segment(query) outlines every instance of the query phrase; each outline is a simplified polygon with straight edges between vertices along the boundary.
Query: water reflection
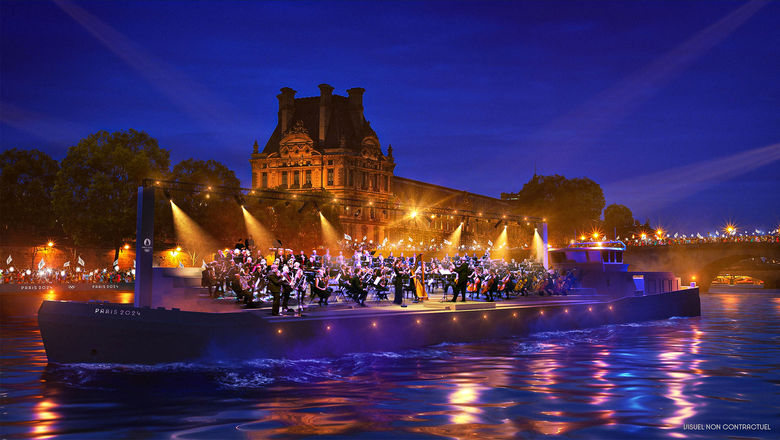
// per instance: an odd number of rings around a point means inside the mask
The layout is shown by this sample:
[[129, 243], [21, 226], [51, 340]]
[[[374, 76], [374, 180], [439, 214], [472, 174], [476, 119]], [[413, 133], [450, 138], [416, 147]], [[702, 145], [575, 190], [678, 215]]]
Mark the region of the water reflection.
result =
[[31, 433], [34, 438], [41, 439], [45, 439], [54, 437], [53, 433], [55, 432], [54, 428], [55, 421], [59, 419], [60, 415], [56, 411], [56, 403], [51, 399], [42, 399], [34, 406], [33, 411], [34, 420], [36, 420], [32, 426]]
[[479, 421], [478, 415], [483, 411], [476, 405], [480, 403], [480, 391], [484, 388], [473, 383], [473, 377], [467, 377], [454, 382], [455, 388], [448, 396], [448, 402], [452, 405], [456, 412], [450, 416], [451, 423], [456, 424], [464, 424], [475, 423]]
[[[332, 359], [290, 360], [259, 360], [239, 365], [97, 366], [47, 366], [35, 319], [36, 308], [49, 292], [40, 292], [37, 302], [23, 306], [3, 297], [1, 326], [3, 339], [2, 390], [9, 409], [1, 428], [6, 437], [31, 437], [76, 436], [89, 431], [93, 438], [173, 437], [178, 439], [300, 437], [312, 436], [414, 438], [424, 437], [475, 438], [536, 437], [560, 433], [575, 438], [681, 438], [694, 434], [681, 428], [684, 423], [753, 421], [770, 424], [780, 410], [776, 373], [780, 367], [780, 296], [750, 295], [738, 299], [717, 295], [702, 297], [703, 317], [601, 327], [587, 330], [537, 334], [511, 340], [449, 345], [403, 352], [356, 355]], [[132, 292], [122, 294], [104, 293], [101, 300], [132, 302]], [[139, 424], [139, 415], [150, 415]]]

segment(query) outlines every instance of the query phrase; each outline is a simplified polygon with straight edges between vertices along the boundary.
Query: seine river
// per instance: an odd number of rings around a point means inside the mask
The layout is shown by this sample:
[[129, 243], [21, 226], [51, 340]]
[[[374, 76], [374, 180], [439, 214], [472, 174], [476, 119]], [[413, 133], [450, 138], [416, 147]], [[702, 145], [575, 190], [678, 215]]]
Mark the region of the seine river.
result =
[[[526, 338], [438, 346], [419, 350], [353, 355], [338, 358], [293, 361], [260, 359], [236, 365], [94, 366], [48, 366], [34, 315], [42, 298], [57, 294], [2, 295], [2, 410], [0, 437], [87, 439], [124, 438], [227, 439], [266, 438], [303, 438], [317, 435], [333, 438], [541, 438], [554, 433], [573, 439], [780, 438], [780, 292], [738, 292], [702, 294], [702, 316], [626, 325], [611, 325], [582, 331], [546, 332]], [[132, 302], [132, 293], [73, 293], [68, 298]]]

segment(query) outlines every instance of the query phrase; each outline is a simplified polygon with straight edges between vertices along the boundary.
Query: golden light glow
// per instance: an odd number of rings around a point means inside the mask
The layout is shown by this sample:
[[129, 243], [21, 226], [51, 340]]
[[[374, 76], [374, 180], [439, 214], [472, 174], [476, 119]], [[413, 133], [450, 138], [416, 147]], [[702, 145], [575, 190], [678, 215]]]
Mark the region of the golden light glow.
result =
[[410, 217], [412, 218], [416, 218], [417, 214], [418, 214], [417, 211], [411, 211], [410, 213]]
[[125, 244], [124, 247], [125, 250], [129, 250], [130, 249], [130, 245], [129, 244]]
[[[171, 200], [170, 203], [173, 216], [174, 229], [176, 237], [176, 241], [181, 244], [181, 247], [194, 256], [197, 262], [198, 257], [203, 258], [209, 258], [215, 249], [219, 249], [219, 243]], [[193, 261], [192, 264], [197, 264]]]
[[738, 231], [738, 227], [733, 223], [732, 222], [728, 222], [723, 228], [723, 232], [729, 235], [733, 235]]
[[50, 240], [47, 244], [48, 247], [53, 247], [54, 243], [51, 241]]
[[247, 209], [242, 206], [242, 213], [244, 220], [245, 227], [249, 236], [253, 239], [257, 247], [258, 248], [264, 251], [273, 245], [274, 240], [271, 232], [258, 221]]

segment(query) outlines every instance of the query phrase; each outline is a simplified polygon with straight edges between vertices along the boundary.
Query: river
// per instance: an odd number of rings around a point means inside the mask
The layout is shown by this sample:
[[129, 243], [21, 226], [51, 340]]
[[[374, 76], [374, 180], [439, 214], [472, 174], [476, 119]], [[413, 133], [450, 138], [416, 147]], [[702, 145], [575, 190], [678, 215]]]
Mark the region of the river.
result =
[[780, 291], [732, 291], [702, 294], [702, 316], [622, 325], [609, 325], [586, 330], [541, 333], [522, 338], [436, 346], [418, 350], [350, 355], [332, 359], [286, 360], [259, 359], [241, 364], [176, 364], [159, 366], [97, 365], [62, 366], [48, 365], [35, 319], [42, 298], [132, 302], [132, 293], [68, 293], [66, 298], [54, 293], [7, 294], [0, 297], [2, 344], [2, 417], [0, 429], [3, 438], [62, 438], [66, 439], [153, 438], [197, 439], [302, 438], [319, 435], [329, 438], [540, 438], [550, 434], [563, 434], [570, 439], [645, 438], [780, 438]]

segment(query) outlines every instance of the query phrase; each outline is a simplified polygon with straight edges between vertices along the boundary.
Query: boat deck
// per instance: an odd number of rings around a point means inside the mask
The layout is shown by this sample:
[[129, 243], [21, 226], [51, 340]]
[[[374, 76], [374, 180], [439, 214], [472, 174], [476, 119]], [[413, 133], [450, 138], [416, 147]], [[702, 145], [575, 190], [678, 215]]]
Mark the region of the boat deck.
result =
[[[407, 299], [402, 307], [387, 300], [377, 301], [366, 301], [366, 308], [351, 301], [332, 301], [326, 306], [319, 306], [316, 301], [305, 306], [302, 317], [291, 314], [276, 316], [271, 316], [271, 304], [267, 302], [256, 308], [246, 308], [232, 297], [213, 299], [202, 293], [198, 296], [197, 307], [174, 306], [186, 310], [217, 313], [233, 313], [240, 312], [251, 313], [273, 322], [293, 320], [331, 318], [360, 316], [365, 317], [404, 313], [430, 313], [473, 310], [487, 310], [511, 308], [531, 308], [549, 306], [593, 304], [603, 304], [616, 298], [600, 295], [536, 296], [523, 296], [491, 302], [481, 300], [473, 300], [453, 302], [441, 300], [441, 293], [431, 295], [434, 299], [415, 303]], [[295, 299], [290, 300], [290, 309], [297, 310]]]

